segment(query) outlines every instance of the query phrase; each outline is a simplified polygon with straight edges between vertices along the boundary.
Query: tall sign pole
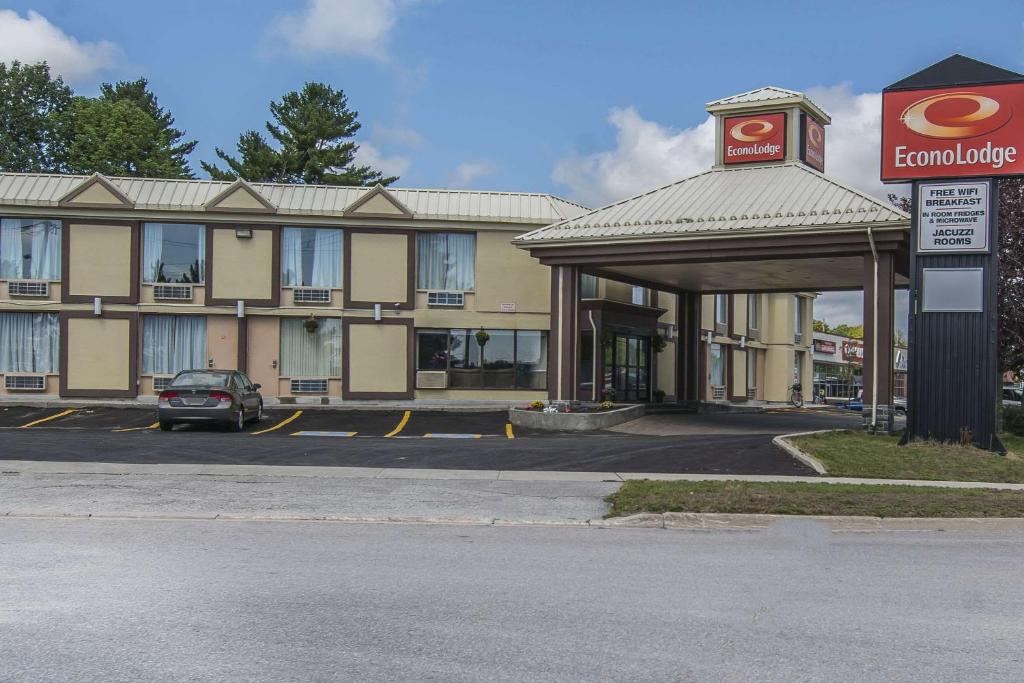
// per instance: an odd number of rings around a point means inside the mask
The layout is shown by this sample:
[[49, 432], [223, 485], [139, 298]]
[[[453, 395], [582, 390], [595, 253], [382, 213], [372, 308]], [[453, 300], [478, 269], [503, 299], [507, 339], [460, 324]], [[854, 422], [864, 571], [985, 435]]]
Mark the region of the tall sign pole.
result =
[[904, 440], [927, 439], [975, 445], [989, 450], [1006, 451], [997, 435], [1000, 388], [997, 300], [998, 268], [998, 177], [1024, 174], [1024, 76], [956, 54], [883, 90], [882, 175], [883, 182], [912, 182], [912, 214], [908, 394], [908, 418]]

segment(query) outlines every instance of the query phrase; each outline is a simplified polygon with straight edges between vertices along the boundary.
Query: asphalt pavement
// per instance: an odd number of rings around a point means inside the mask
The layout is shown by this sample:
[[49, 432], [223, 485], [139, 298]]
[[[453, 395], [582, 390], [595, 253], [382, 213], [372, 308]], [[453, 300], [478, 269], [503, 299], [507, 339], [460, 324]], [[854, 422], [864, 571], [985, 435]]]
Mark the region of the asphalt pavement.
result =
[[0, 577], [5, 598], [0, 606], [0, 680], [11, 681], [461, 681], [845, 681], [1018, 681], [1024, 668], [1024, 587], [1019, 580], [1024, 540], [1019, 534], [940, 532], [835, 533], [812, 521], [794, 520], [759, 532], [468, 526], [164, 520], [33, 519], [0, 517]]

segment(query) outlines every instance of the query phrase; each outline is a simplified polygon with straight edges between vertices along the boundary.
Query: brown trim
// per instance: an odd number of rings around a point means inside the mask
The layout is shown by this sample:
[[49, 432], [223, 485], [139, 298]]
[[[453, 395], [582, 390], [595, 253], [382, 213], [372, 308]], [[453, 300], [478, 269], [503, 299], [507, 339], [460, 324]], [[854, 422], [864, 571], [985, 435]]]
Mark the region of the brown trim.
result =
[[580, 271], [594, 275], [605, 280], [610, 280], [632, 285], [644, 287], [656, 291], [662, 291], [670, 293], [677, 293], [685, 291], [671, 286], [664, 283], [658, 283], [653, 281], [626, 275], [600, 268], [587, 268]]
[[214, 283], [214, 267], [216, 259], [213, 249], [213, 236], [215, 230], [228, 230], [233, 231], [239, 228], [246, 229], [267, 231], [271, 232], [272, 246], [272, 267], [271, 295], [270, 299], [242, 299], [246, 306], [275, 308], [280, 305], [281, 281], [280, 273], [281, 267], [280, 261], [281, 257], [280, 226], [276, 225], [269, 226], [254, 224], [228, 223], [205, 223], [206, 256], [204, 284], [205, 288], [205, 306], [235, 306], [239, 299], [233, 298], [217, 298], [213, 297]]
[[69, 389], [67, 385], [68, 371], [69, 319], [97, 318], [91, 311], [59, 311], [60, 332], [59, 393], [60, 397], [108, 397], [113, 398], [136, 397], [138, 392], [139, 314], [134, 312], [104, 312], [100, 319], [125, 319], [129, 321], [129, 347], [130, 351], [129, 384], [131, 388], [126, 390], [84, 389]]
[[[61, 237], [61, 303], [91, 303], [96, 296], [101, 296], [104, 303], [115, 304], [138, 304], [140, 292], [141, 226], [139, 221], [64, 218], [62, 222]], [[129, 266], [130, 292], [129, 296], [116, 296], [88, 294], [71, 294], [73, 284], [70, 277], [71, 253], [70, 229], [72, 225], [77, 226], [95, 225], [100, 226], [121, 226], [130, 228], [130, 262]]]
[[248, 321], [247, 317], [237, 317], [237, 326], [236, 330], [237, 338], [236, 366], [239, 371], [247, 374], [248, 348]]
[[[352, 317], [343, 317], [342, 322], [342, 346], [345, 354], [342, 365], [342, 400], [412, 400], [415, 396], [415, 327], [413, 318], [386, 318], [376, 321], [372, 318]], [[354, 392], [349, 390], [351, 359], [350, 329], [352, 325], [403, 325], [407, 327], [407, 389], [403, 392]]]
[[[378, 303], [393, 310], [395, 302], [399, 304], [398, 310], [411, 310], [415, 308], [416, 280], [416, 230], [409, 229], [367, 228], [343, 228], [343, 305], [344, 309], [359, 308], [371, 308]], [[383, 301], [371, 301], [353, 300], [351, 294], [352, 266], [352, 255], [351, 236], [355, 233], [398, 235], [405, 235], [407, 242], [407, 258], [406, 277], [407, 281], [406, 298], [405, 302]]]
[[[390, 192], [380, 184], [376, 184], [372, 189], [343, 210], [343, 216], [349, 217], [395, 219], [398, 218], [411, 219], [414, 217], [412, 212]], [[393, 214], [359, 213], [358, 209], [376, 196], [383, 196], [396, 208], [403, 212], [399, 215]]]

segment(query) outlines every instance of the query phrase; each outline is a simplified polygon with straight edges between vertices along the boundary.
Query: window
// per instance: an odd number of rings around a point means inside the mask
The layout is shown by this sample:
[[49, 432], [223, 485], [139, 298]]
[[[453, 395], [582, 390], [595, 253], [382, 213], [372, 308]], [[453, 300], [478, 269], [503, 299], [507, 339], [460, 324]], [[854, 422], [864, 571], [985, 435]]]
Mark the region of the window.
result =
[[339, 377], [341, 373], [341, 320], [336, 318], [317, 319], [314, 327], [308, 319], [291, 317], [282, 319], [280, 324], [281, 330], [281, 375], [285, 377]]
[[728, 294], [715, 294], [715, 322], [716, 326], [726, 326], [728, 323]]
[[447, 330], [417, 330], [417, 371], [448, 371], [448, 388], [545, 389], [547, 385], [547, 333], [542, 331], [486, 330], [486, 337], [477, 334], [480, 330], [468, 329]]
[[168, 386], [176, 388], [193, 387], [227, 387], [233, 373], [223, 372], [183, 372], [172, 380]]
[[205, 226], [193, 224], [147, 223], [144, 226], [143, 281], [147, 283], [163, 283], [200, 284], [205, 281], [206, 248], [205, 243]]
[[284, 227], [282, 231], [282, 285], [333, 288], [341, 288], [342, 240], [342, 231], [337, 229]]
[[798, 296], [794, 296], [794, 339], [795, 343], [801, 343], [803, 339], [803, 325], [805, 305], [805, 301], [803, 297]]
[[16, 313], [0, 312], [0, 372], [54, 373], [58, 372], [60, 335], [58, 317], [56, 313]]
[[172, 375], [184, 370], [199, 369], [206, 367], [207, 335], [206, 316], [146, 315], [143, 319], [143, 347], [142, 370], [143, 374]]
[[757, 386], [757, 352], [749, 349], [747, 353], [746, 374], [746, 384], [748, 392], [748, 398], [754, 398], [754, 394]]
[[747, 299], [747, 303], [748, 319], [747, 324], [748, 330], [760, 330], [761, 306], [761, 298], [759, 294], [748, 294]]
[[59, 280], [61, 267], [61, 227], [59, 221], [44, 219], [20, 219], [6, 218], [0, 220], [0, 278], [11, 280], [23, 279], [40, 280]]
[[426, 290], [473, 291], [475, 287], [475, 233], [418, 233], [417, 238], [417, 289]]
[[631, 300], [633, 304], [645, 306], [649, 304], [649, 290], [646, 288], [637, 286], [633, 286]]
[[711, 368], [711, 376], [710, 380], [713, 387], [721, 387], [725, 385], [725, 371], [723, 350], [721, 344], [710, 344]]
[[597, 298], [599, 289], [598, 287], [599, 281], [598, 277], [590, 274], [581, 274], [580, 293], [581, 298]]

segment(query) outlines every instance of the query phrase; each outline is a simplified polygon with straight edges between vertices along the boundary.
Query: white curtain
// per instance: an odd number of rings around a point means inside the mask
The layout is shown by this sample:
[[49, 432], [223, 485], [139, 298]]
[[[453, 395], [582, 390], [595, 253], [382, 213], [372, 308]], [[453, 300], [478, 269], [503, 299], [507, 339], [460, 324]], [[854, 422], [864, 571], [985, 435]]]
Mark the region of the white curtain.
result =
[[144, 229], [143, 267], [143, 282], [158, 282], [163, 248], [163, 225], [158, 223], [146, 223]]
[[316, 378], [340, 376], [341, 336], [341, 324], [339, 319], [318, 319], [319, 326], [315, 332], [308, 332], [305, 326], [306, 319], [292, 317], [281, 319], [281, 375], [285, 377], [305, 377]]
[[464, 233], [420, 233], [417, 237], [417, 258], [418, 271], [417, 289], [471, 291], [475, 288], [475, 235]]
[[711, 362], [711, 384], [714, 386], [725, 386], [724, 361], [721, 344], [712, 344], [710, 348]]
[[303, 267], [301, 242], [302, 228], [284, 228], [282, 232], [282, 286], [302, 286], [302, 273]]
[[341, 263], [341, 231], [326, 229], [314, 229], [315, 233], [313, 258], [311, 278], [311, 285], [317, 287], [340, 287]]
[[206, 364], [207, 334], [206, 316], [145, 315], [143, 323], [143, 374], [172, 375], [182, 370], [203, 368]]
[[21, 219], [0, 219], [0, 278], [11, 279], [19, 279], [23, 277], [23, 256]]
[[31, 247], [30, 278], [41, 280], [60, 280], [60, 244], [61, 236], [59, 223], [55, 221], [41, 221], [31, 225]]
[[57, 314], [49, 313], [0, 313], [0, 372], [27, 372], [54, 373], [58, 372], [59, 346], [59, 323]]

